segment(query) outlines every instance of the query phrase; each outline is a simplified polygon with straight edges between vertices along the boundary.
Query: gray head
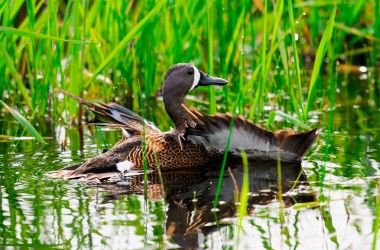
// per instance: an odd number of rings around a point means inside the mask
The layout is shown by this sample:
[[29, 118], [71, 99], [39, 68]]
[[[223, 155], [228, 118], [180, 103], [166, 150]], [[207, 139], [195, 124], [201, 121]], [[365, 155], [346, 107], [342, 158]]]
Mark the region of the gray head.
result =
[[186, 127], [191, 127], [195, 126], [195, 122], [190, 118], [181, 105], [185, 103], [185, 97], [188, 92], [199, 86], [216, 85], [223, 85], [227, 84], [227, 81], [221, 78], [213, 77], [209, 76], [195, 67], [193, 64], [181, 63], [180, 64], [176, 64], [170, 67], [165, 76], [162, 91], [163, 89], [163, 99], [166, 111], [175, 124], [177, 132], [180, 134], [184, 134]]
[[227, 84], [227, 81], [221, 78], [213, 77], [209, 76], [203, 72], [197, 69], [194, 65], [185, 63], [179, 63], [171, 66], [164, 77], [163, 90], [164, 100], [165, 96], [169, 98], [172, 97], [180, 97], [184, 98], [187, 93], [195, 88], [199, 86], [216, 85], [223, 85]]

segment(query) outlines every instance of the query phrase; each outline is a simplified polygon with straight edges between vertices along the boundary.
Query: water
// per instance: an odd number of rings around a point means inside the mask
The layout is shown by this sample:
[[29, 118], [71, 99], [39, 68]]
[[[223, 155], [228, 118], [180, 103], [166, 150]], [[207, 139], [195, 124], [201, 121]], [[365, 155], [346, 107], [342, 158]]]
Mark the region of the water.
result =
[[[236, 200], [236, 191], [241, 189], [243, 166], [230, 163], [231, 169], [225, 173], [218, 208], [213, 210], [213, 204], [219, 171], [207, 169], [200, 171], [185, 171], [174, 173], [163, 173], [163, 187], [157, 174], [150, 174], [148, 184], [144, 186], [142, 175], [126, 178], [116, 183], [87, 183], [46, 178], [45, 173], [95, 156], [118, 140], [119, 133], [114, 131], [100, 131], [43, 124], [39, 129], [52, 136], [48, 145], [42, 146], [31, 140], [11, 141], [3, 140], [0, 144], [0, 244], [4, 246], [64, 249], [80, 248], [101, 249], [146, 249], [192, 247], [201, 247], [215, 249], [225, 248], [254, 249], [371, 249], [380, 239], [376, 231], [379, 225], [378, 187], [380, 171], [379, 140], [380, 113], [369, 93], [361, 93], [356, 85], [349, 87], [342, 85], [336, 101], [337, 105], [333, 113], [333, 133], [328, 141], [327, 124], [329, 112], [316, 112], [314, 118], [319, 122], [322, 132], [319, 139], [301, 166], [295, 165], [282, 166], [284, 201], [283, 207], [278, 201], [277, 166], [250, 162], [249, 181], [248, 214], [242, 221], [243, 229], [239, 234], [237, 213], [239, 204]], [[0, 124], [2, 134], [21, 136], [16, 131], [17, 126], [10, 117], [4, 117]], [[64, 140], [67, 146], [60, 146]], [[297, 185], [291, 188], [297, 178]]]

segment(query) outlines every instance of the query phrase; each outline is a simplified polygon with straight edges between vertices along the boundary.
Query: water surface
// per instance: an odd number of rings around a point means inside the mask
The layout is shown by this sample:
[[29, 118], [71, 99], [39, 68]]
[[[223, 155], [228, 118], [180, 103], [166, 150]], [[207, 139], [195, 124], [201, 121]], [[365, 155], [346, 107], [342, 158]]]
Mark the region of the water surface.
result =
[[[249, 185], [248, 214], [243, 220], [243, 230], [239, 233], [237, 214], [238, 208], [237, 193], [241, 188], [243, 168], [239, 163], [229, 164], [230, 170], [225, 172], [218, 210], [212, 209], [219, 172], [210, 165], [201, 170], [163, 173], [163, 186], [157, 173], [149, 174], [149, 184], [144, 185], [143, 175], [128, 177], [115, 183], [88, 183], [50, 179], [44, 173], [93, 157], [118, 140], [118, 131], [99, 131], [92, 129], [41, 123], [40, 129], [52, 137], [44, 147], [32, 140], [3, 140], [0, 144], [0, 241], [3, 246], [23, 246], [63, 249], [81, 248], [102, 249], [147, 249], [189, 247], [201, 247], [215, 249], [226, 248], [254, 249], [371, 249], [379, 238], [377, 231], [379, 224], [378, 186], [379, 182], [379, 137], [380, 117], [376, 102], [356, 88], [341, 85], [333, 115], [332, 134], [326, 130], [330, 112], [316, 112], [313, 118], [322, 129], [321, 135], [302, 165], [282, 165], [284, 204], [279, 203], [277, 165], [249, 162]], [[2, 134], [19, 136], [20, 132], [11, 117], [5, 116], [0, 123]], [[278, 126], [292, 126], [280, 122]]]

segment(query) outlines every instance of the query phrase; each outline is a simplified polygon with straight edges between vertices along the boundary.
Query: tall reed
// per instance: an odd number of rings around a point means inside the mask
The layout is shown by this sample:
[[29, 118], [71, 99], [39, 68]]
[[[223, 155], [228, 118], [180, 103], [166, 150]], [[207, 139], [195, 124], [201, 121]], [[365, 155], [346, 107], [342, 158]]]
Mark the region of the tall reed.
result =
[[[199, 95], [207, 102], [210, 113], [227, 109], [240, 91], [244, 92], [239, 109], [257, 122], [267, 115], [264, 107], [271, 106], [306, 123], [309, 111], [318, 108], [312, 104], [318, 94], [323, 90], [323, 86], [316, 83], [323, 67], [324, 49], [329, 40], [334, 24], [341, 30], [337, 38], [338, 45], [349, 35], [355, 35], [358, 41], [365, 39], [377, 39], [362, 30], [343, 28], [359, 21], [364, 9], [377, 7], [378, 2], [337, 3], [331, 15], [331, 3], [324, 3], [320, 9], [318, 2], [268, 1], [249, 1], [233, 2], [221, 0], [195, 1], [190, 5], [185, 1], [106, 2], [99, 0], [88, 2], [69, 1], [63, 2], [14, 0], [4, 2], [0, 7], [1, 22], [0, 27], [1, 52], [0, 70], [5, 73], [0, 75], [0, 94], [11, 106], [16, 104], [22, 115], [27, 115], [38, 106], [36, 117], [42, 117], [50, 112], [55, 120], [64, 109], [72, 117], [77, 117], [78, 111], [74, 102], [60, 103], [53, 91], [58, 87], [91, 99], [119, 100], [137, 112], [139, 107], [137, 79], [141, 84], [147, 99], [154, 98], [159, 91], [164, 73], [170, 65], [180, 62], [192, 62], [208, 73], [231, 79], [229, 85], [223, 88], [223, 99], [217, 89], [210, 88], [206, 99], [203, 93], [204, 89], [195, 90], [195, 95]], [[305, 39], [320, 47], [312, 71], [301, 69], [305, 64], [302, 47]], [[347, 12], [341, 11], [345, 25], [333, 23], [337, 7], [343, 10], [353, 9], [353, 14], [346, 20]], [[377, 15], [367, 14], [367, 18], [379, 23]], [[320, 25], [330, 14], [326, 28]], [[339, 46], [336, 51], [343, 51], [345, 47]], [[323, 34], [321, 42], [315, 38]], [[372, 62], [376, 61], [377, 55], [373, 54]], [[306, 75], [311, 75], [310, 86]], [[268, 99], [273, 93], [277, 96]], [[53, 104], [49, 109], [48, 102]]]

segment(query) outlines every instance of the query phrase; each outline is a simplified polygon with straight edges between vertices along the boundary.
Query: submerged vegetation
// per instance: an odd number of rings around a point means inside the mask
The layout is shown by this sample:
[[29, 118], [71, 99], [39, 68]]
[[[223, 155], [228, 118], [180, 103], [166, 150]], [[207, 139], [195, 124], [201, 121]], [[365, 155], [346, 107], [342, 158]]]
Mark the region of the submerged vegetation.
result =
[[[189, 94], [187, 104], [210, 114], [227, 112], [245, 117], [270, 129], [292, 128], [300, 130], [322, 127], [321, 139], [302, 171], [292, 173], [304, 182], [305, 171], [311, 184], [318, 193], [318, 199], [303, 203], [282, 195], [296, 186], [284, 190], [279, 183], [276, 198], [281, 202], [274, 216], [263, 208], [255, 214], [250, 230], [260, 230], [263, 247], [272, 248], [271, 234], [266, 235], [262, 225], [280, 224], [284, 244], [297, 248], [300, 243], [298, 227], [293, 228], [289, 218], [302, 221], [302, 209], [319, 206], [317, 219], [323, 221], [322, 236], [328, 234], [326, 246], [344, 248], [344, 239], [330, 203], [341, 199], [347, 218], [359, 214], [352, 197], [367, 195], [363, 202], [371, 215], [365, 227], [354, 221], [350, 232], [365, 233], [372, 227], [373, 238], [368, 244], [376, 250], [380, 223], [380, 203], [378, 199], [379, 151], [380, 65], [380, 0], [314, 1], [285, 0], [275, 1], [262, 0], [227, 1], [223, 0], [193, 1], [150, 0], [146, 1], [76, 1], [7, 0], [0, 3], [0, 107], [3, 113], [10, 113], [20, 126], [15, 129], [6, 114], [0, 117], [0, 138], [15, 141], [26, 135], [34, 137], [39, 142], [26, 142], [21, 150], [35, 152], [35, 144], [51, 145], [47, 137], [61, 137], [57, 127], [84, 118], [84, 112], [77, 102], [63, 97], [57, 90], [61, 89], [88, 100], [107, 102], [115, 101], [151, 120], [164, 131], [172, 126], [161, 105], [161, 85], [166, 70], [175, 63], [190, 62], [206, 73], [228, 79], [229, 83], [222, 87], [198, 88]], [[192, 179], [182, 175], [183, 180], [198, 184], [197, 179], [216, 185], [206, 194], [212, 204], [205, 205], [207, 211], [213, 211], [223, 202], [222, 191], [228, 169], [235, 187], [235, 204], [238, 215], [237, 232], [232, 238], [241, 246], [246, 243], [239, 241], [239, 237], [244, 237], [246, 206], [252, 205], [252, 196], [246, 196], [253, 186], [263, 180], [257, 174], [264, 169], [251, 170], [244, 156], [241, 168], [233, 173], [244, 176], [238, 186], [224, 156], [219, 176], [210, 178], [196, 173]], [[60, 140], [60, 153], [50, 152], [47, 157], [54, 159], [38, 170], [37, 176], [25, 181], [27, 187], [36, 187], [33, 178], [42, 186], [40, 172], [66, 166], [57, 164], [57, 159], [65, 159], [66, 136], [71, 151], [70, 162], [96, 155], [101, 148], [118, 140], [120, 136], [99, 134], [98, 148], [88, 146], [92, 151], [83, 150], [83, 142], [78, 141], [84, 134], [81, 126], [78, 131], [68, 128]], [[9, 204], [12, 217], [11, 228], [0, 229], [13, 235], [17, 239], [16, 213], [23, 210], [16, 204], [18, 191], [13, 189], [21, 177], [12, 173], [14, 164], [22, 160], [11, 154], [17, 150], [17, 143], [9, 150], [3, 141], [0, 159], [7, 167], [1, 168], [0, 183], [4, 183], [6, 196], [2, 192], [0, 224], [4, 225], [7, 215], [3, 216], [4, 204]], [[144, 201], [132, 196], [133, 203], [121, 199], [118, 213], [123, 214], [127, 211], [139, 218], [142, 212], [134, 209]], [[55, 210], [60, 214], [68, 206], [55, 188], [65, 189], [64, 184], [49, 182], [55, 189], [46, 191], [57, 203]], [[171, 186], [171, 177], [159, 174], [156, 183], [165, 194], [178, 191], [176, 186]], [[51, 228], [39, 217], [43, 209], [35, 198], [33, 205], [36, 219], [48, 233]], [[193, 196], [194, 213], [203, 211], [198, 206], [208, 200], [193, 190], [188, 190]], [[89, 200], [78, 202], [89, 206], [92, 198], [91, 189], [76, 192], [63, 190], [76, 198], [88, 194]], [[64, 241], [63, 227], [59, 218], [57, 236], [62, 247], [73, 247], [75, 243]], [[274, 167], [278, 183], [290, 172], [279, 163]], [[294, 204], [295, 218], [281, 205], [288, 199]], [[167, 199], [174, 214], [183, 209], [178, 202]], [[26, 168], [19, 170], [27, 176], [34, 171], [29, 160], [25, 160]], [[152, 212], [160, 223], [164, 225], [165, 210]], [[21, 227], [24, 242], [28, 242], [29, 228]], [[144, 199], [149, 195], [147, 182], [144, 182]], [[76, 230], [73, 234], [78, 241], [84, 235]], [[336, 190], [348, 193], [346, 197], [337, 196]], [[46, 244], [39, 237], [35, 237], [38, 244]], [[84, 216], [95, 216], [89, 209]], [[161, 247], [163, 232], [158, 232]], [[36, 188], [34, 196], [39, 197], [40, 190]], [[362, 186], [357, 184], [358, 179], [367, 184]], [[7, 237], [0, 236], [8, 245]], [[80, 214], [88, 208], [80, 208]], [[264, 217], [265, 223], [258, 225]], [[91, 240], [87, 247], [93, 247]], [[148, 178], [145, 170], [144, 181]]]

